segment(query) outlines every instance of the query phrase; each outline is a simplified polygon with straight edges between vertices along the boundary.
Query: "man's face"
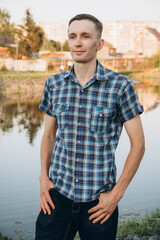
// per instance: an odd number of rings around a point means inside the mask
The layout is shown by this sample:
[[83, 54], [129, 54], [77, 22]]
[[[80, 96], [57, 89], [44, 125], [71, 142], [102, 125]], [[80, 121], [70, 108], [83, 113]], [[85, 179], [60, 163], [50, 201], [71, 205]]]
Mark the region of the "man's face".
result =
[[96, 59], [97, 51], [98, 49], [99, 51], [99, 45], [100, 39], [98, 38], [98, 34], [94, 23], [88, 20], [74, 20], [70, 25], [68, 29], [68, 43], [73, 60], [78, 63], [86, 63], [93, 60], [94, 59]]

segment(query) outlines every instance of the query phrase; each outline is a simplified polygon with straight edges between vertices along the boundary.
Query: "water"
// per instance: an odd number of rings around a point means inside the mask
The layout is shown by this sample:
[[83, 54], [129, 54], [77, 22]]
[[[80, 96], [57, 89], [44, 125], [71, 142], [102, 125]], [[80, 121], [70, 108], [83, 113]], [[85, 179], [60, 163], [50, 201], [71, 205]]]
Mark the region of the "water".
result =
[[[40, 162], [40, 144], [44, 126], [44, 114], [38, 110], [38, 102], [29, 102], [23, 103], [19, 102], [14, 104], [7, 103], [2, 105], [0, 111], [0, 117], [1, 121], [0, 130], [0, 232], [5, 235], [14, 239], [34, 239], [35, 222], [39, 209], [39, 184]], [[143, 124], [146, 140], [146, 152], [139, 169], [135, 177], [127, 189], [123, 198], [119, 203], [120, 216], [122, 218], [130, 215], [135, 216], [139, 214], [144, 215], [146, 210], [151, 211], [160, 207], [160, 190], [159, 186], [160, 180], [160, 159], [159, 144], [160, 122], [160, 106], [158, 103], [160, 99], [160, 93], [159, 89], [146, 85], [138, 85], [137, 88], [138, 93], [145, 110], [141, 117]], [[118, 174], [117, 179], [119, 177], [129, 150], [129, 140], [124, 128], [116, 154], [116, 161]]]

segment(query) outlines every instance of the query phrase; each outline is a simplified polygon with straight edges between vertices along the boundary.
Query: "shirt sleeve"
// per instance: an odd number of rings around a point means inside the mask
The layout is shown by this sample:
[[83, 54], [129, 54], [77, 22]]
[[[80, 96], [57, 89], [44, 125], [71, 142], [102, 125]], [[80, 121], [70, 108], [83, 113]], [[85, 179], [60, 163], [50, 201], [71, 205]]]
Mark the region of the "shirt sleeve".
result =
[[138, 114], [140, 114], [144, 112], [143, 107], [140, 103], [137, 92], [134, 85], [132, 81], [130, 80], [129, 82], [128, 80], [126, 85], [121, 92], [121, 93], [118, 105], [119, 105], [119, 116], [122, 122], [128, 121], [129, 120], [136, 116]]
[[50, 88], [48, 84], [48, 80], [47, 80], [44, 86], [42, 97], [41, 102], [40, 100], [39, 109], [41, 110], [47, 114], [53, 117], [56, 117], [56, 115], [54, 111], [52, 110], [54, 109], [53, 106], [53, 98], [54, 88], [52, 88], [52, 91]]

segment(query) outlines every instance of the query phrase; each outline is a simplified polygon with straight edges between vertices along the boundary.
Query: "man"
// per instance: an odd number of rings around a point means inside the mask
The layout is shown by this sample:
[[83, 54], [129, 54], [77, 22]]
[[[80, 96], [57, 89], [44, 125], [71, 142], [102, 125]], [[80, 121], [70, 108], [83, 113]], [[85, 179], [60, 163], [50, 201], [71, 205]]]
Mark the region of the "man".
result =
[[[40, 187], [41, 194], [40, 203], [40, 212], [36, 224], [36, 240], [72, 240], [78, 230], [81, 240], [112, 240], [116, 238], [118, 214], [117, 204], [123, 196], [126, 189], [136, 172], [138, 168], [144, 153], [144, 137], [140, 117], [139, 115], [143, 112], [143, 108], [140, 104], [132, 81], [126, 77], [122, 75], [104, 68], [96, 59], [98, 51], [103, 47], [104, 41], [101, 37], [102, 28], [102, 24], [98, 19], [91, 15], [87, 14], [80, 14], [70, 20], [68, 28], [68, 42], [73, 61], [73, 65], [70, 71], [59, 73], [52, 76], [47, 80], [44, 88], [43, 95], [40, 105], [40, 109], [46, 113], [45, 130], [42, 138], [41, 149], [41, 164]], [[116, 181], [116, 169], [114, 156], [121, 132], [123, 123], [130, 139], [131, 147], [123, 171], [117, 183]]]

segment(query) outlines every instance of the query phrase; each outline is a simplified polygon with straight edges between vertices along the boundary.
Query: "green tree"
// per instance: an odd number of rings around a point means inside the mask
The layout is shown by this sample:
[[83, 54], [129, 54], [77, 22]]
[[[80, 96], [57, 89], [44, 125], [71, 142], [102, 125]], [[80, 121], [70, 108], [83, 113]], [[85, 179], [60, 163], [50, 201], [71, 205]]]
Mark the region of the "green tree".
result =
[[60, 51], [61, 50], [61, 46], [60, 42], [59, 42], [52, 40], [48, 40], [45, 36], [41, 50], [45, 50], [56, 51]]
[[[8, 36], [12, 42], [14, 39], [14, 25], [10, 23], [10, 15], [8, 11], [0, 9], [0, 36], [3, 37], [5, 38], [3, 39], [7, 39]], [[5, 46], [7, 44], [4, 40], [4, 43], [1, 43], [2, 46]]]
[[63, 45], [63, 51], [70, 51], [69, 48], [68, 44], [68, 40], [66, 40]]
[[59, 41], [57, 42], [55, 42], [56, 51], [61, 51], [61, 45]]
[[155, 68], [160, 68], [160, 51], [157, 52], [157, 53], [151, 56], [151, 60], [153, 63]]
[[27, 9], [26, 12], [26, 16], [24, 20], [24, 25], [22, 25], [19, 27], [22, 29], [18, 32], [19, 40], [20, 38], [18, 46], [19, 48], [19, 53], [22, 55], [29, 57], [31, 57], [34, 52], [39, 52], [43, 43], [44, 37], [44, 33], [43, 29], [39, 26], [36, 25], [31, 14], [29, 9]]

